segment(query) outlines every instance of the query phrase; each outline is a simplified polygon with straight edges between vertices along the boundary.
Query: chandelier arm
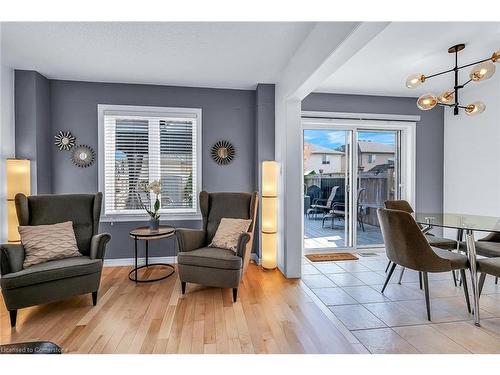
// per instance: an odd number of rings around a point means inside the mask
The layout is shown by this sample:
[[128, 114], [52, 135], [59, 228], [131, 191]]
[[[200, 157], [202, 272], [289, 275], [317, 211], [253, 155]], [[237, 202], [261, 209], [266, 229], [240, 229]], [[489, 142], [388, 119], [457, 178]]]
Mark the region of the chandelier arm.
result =
[[459, 86], [459, 88], [463, 88], [468, 84], [473, 81], [471, 80], [473, 79], [470, 79], [464, 83], [463, 84]]
[[[471, 63], [461, 66], [457, 66], [458, 71], [459, 70], [465, 68], [484, 62], [491, 60], [491, 57]], [[441, 75], [451, 72], [452, 72], [456, 69], [454, 68], [453, 68], [433, 74], [429, 75], [425, 75], [426, 80], [427, 79], [435, 77]]]
[[457, 67], [459, 70], [465, 68], [478, 64], [484, 62], [492, 60], [492, 58], [490, 57], [488, 58], [474, 62], [461, 66]]
[[426, 74], [425, 77], [427, 79], [431, 78], [441, 75], [451, 72], [455, 71], [454, 70], [454, 68], [452, 68], [441, 72], [429, 75], [427, 76]]

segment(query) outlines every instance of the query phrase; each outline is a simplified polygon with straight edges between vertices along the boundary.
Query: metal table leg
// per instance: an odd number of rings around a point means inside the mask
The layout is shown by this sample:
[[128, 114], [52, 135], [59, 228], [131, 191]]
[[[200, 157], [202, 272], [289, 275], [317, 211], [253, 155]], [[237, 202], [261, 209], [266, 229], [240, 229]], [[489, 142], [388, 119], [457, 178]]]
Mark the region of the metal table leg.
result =
[[135, 269], [135, 283], [137, 283], [138, 277], [137, 278], [138, 262], [137, 245], [137, 237], [134, 238], [135, 257], [135, 266], [134, 271]]
[[476, 251], [473, 230], [468, 228], [466, 231], [466, 235], [467, 255], [469, 260], [470, 266], [471, 279], [473, 295], [474, 303], [474, 322], [476, 326], [480, 326], [479, 302], [478, 281], [477, 277], [476, 256]]

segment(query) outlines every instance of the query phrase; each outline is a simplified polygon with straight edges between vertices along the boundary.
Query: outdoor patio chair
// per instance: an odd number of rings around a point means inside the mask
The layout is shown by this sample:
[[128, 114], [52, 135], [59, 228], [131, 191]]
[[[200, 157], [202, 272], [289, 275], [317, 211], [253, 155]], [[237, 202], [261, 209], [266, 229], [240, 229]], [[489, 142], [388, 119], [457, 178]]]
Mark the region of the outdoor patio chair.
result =
[[304, 214], [307, 214], [311, 207], [311, 204], [315, 204], [317, 199], [320, 199], [322, 196], [322, 192], [320, 187], [316, 185], [312, 185], [308, 187], [307, 187], [304, 198]]
[[331, 210], [334, 203], [334, 199], [339, 188], [339, 186], [334, 186], [331, 190], [330, 194], [328, 198], [329, 199], [320, 199], [322, 198], [315, 199], [311, 207], [307, 212], [308, 218], [310, 218], [310, 215], [313, 214], [315, 215], [319, 213], [327, 213]]
[[[330, 218], [332, 222], [331, 226], [333, 230], [334, 224], [334, 218], [345, 219], [345, 202], [334, 202], [331, 209], [328, 213], [324, 215], [322, 224], [324, 227], [324, 222]], [[364, 196], [365, 188], [358, 189], [357, 206], [357, 214], [358, 212], [357, 219], [358, 223], [363, 232], [365, 231], [363, 219], [363, 210], [362, 201]]]

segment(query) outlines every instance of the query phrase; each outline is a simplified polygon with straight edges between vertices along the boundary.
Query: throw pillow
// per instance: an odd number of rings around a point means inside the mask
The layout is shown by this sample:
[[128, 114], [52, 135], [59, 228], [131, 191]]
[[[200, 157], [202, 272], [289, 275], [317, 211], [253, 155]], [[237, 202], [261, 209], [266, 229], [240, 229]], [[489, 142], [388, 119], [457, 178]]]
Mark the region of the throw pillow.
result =
[[25, 256], [23, 267], [24, 269], [33, 265], [53, 260], [71, 257], [82, 256], [78, 249], [72, 221], [50, 225], [24, 226], [18, 226], [22, 244], [25, 250]]
[[217, 229], [216, 233], [211, 242], [208, 246], [226, 249], [236, 252], [237, 250], [238, 239], [242, 233], [247, 232], [252, 220], [239, 219], [229, 218], [222, 218]]

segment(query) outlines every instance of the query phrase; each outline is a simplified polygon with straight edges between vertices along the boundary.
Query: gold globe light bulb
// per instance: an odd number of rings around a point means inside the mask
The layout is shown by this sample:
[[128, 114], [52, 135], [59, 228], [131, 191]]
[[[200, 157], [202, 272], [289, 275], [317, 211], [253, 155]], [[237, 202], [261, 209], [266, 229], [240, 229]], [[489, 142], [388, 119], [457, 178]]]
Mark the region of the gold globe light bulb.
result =
[[454, 93], [449, 91], [446, 91], [437, 97], [438, 102], [444, 104], [449, 104], [453, 102], [454, 98]]
[[491, 58], [492, 62], [496, 63], [500, 63], [500, 50], [498, 50], [494, 52]]
[[433, 94], [432, 93], [428, 93], [423, 95], [418, 98], [417, 103], [417, 107], [421, 110], [425, 111], [429, 110], [433, 108], [437, 105], [438, 101], [437, 97]]
[[495, 72], [496, 67], [494, 63], [490, 61], [486, 61], [486, 62], [481, 63], [474, 66], [471, 71], [469, 76], [471, 80], [476, 81], [481, 81], [486, 80], [492, 77]]
[[482, 113], [485, 111], [486, 107], [484, 103], [480, 101], [476, 101], [466, 106], [465, 110], [466, 114], [470, 116], [474, 116]]
[[425, 75], [421, 74], [415, 74], [410, 76], [409, 76], [406, 81], [406, 87], [412, 89], [413, 89], [421, 85], [425, 80], [426, 79]]

